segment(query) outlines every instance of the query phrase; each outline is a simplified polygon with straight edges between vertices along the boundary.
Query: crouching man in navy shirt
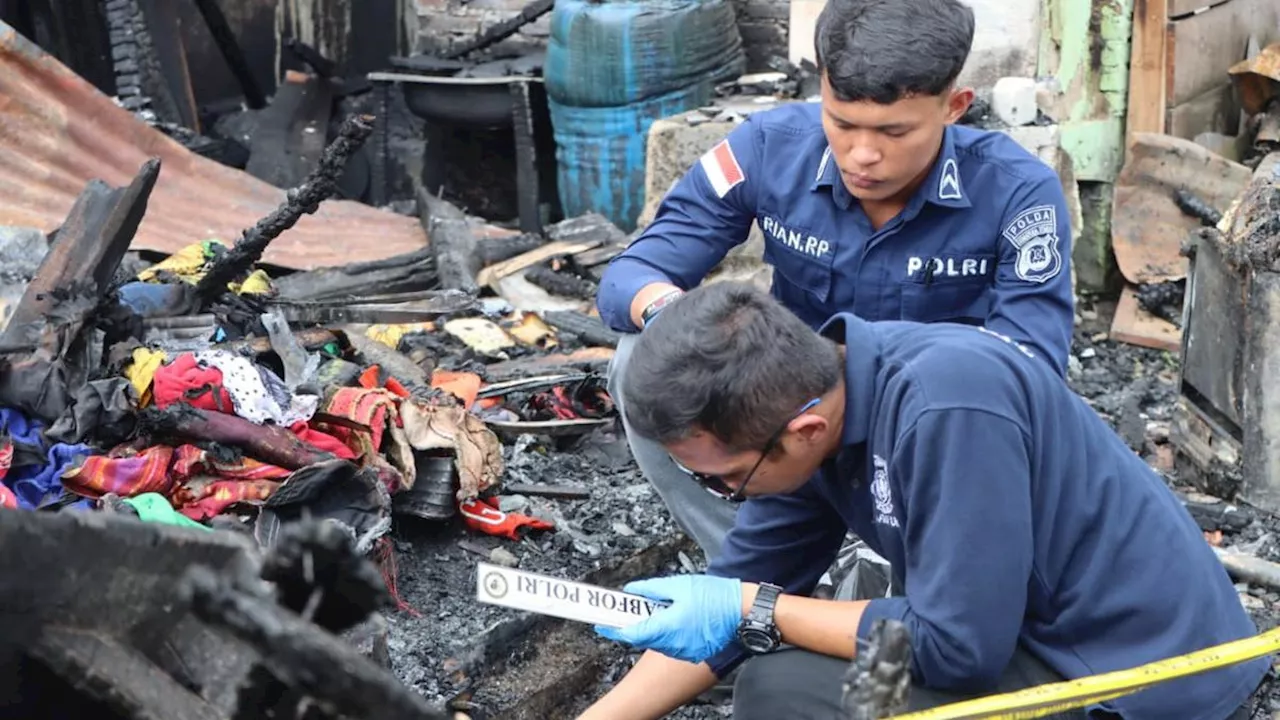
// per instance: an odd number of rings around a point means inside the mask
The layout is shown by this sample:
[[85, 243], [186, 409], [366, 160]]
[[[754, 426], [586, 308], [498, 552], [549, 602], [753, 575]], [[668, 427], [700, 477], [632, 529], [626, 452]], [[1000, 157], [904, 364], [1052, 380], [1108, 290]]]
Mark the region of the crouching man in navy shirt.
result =
[[[621, 392], [636, 334], [664, 305], [701, 282], [732, 248], [744, 242], [754, 221], [764, 235], [764, 260], [774, 268], [772, 292], [787, 308], [814, 328], [837, 312], [849, 312], [868, 320], [950, 321], [986, 326], [1025, 344], [1057, 372], [1065, 374], [1073, 323], [1070, 219], [1058, 173], [1005, 134], [954, 125], [972, 103], [974, 92], [956, 82], [971, 49], [975, 26], [973, 12], [959, 0], [831, 0], [822, 12], [815, 30], [816, 59], [822, 75], [821, 103], [796, 103], [752, 115], [696, 163], [665, 198], [653, 221], [604, 273], [597, 302], [603, 321], [624, 334], [610, 371], [610, 391], [622, 408], [628, 400]], [[734, 507], [687, 487], [659, 447], [627, 433], [635, 458], [682, 528], [714, 559], [733, 520]]]
[[[713, 685], [717, 676], [745, 658], [735, 686], [735, 719], [831, 720], [838, 716], [842, 672], [878, 618], [904, 622], [912, 645], [912, 708], [921, 709], [973, 696], [1128, 668], [1253, 635], [1257, 630], [1197, 525], [1162, 481], [1034, 351], [981, 327], [890, 321], [870, 323], [849, 314], [836, 314], [817, 333], [767, 294], [736, 282], [699, 287], [668, 307], [639, 338], [626, 381], [632, 431], [661, 444], [689, 474], [687, 481], [745, 501], [720, 556], [705, 573], [634, 581], [626, 590], [673, 603], [638, 624], [623, 629], [599, 628], [600, 634], [648, 650], [624, 679], [580, 719], [647, 720], [661, 717]], [[1263, 659], [1166, 683], [1059, 717], [1203, 720], [1248, 717], [1243, 707], [1270, 665]], [[808, 597], [849, 529], [890, 562], [902, 595], [847, 602]]]

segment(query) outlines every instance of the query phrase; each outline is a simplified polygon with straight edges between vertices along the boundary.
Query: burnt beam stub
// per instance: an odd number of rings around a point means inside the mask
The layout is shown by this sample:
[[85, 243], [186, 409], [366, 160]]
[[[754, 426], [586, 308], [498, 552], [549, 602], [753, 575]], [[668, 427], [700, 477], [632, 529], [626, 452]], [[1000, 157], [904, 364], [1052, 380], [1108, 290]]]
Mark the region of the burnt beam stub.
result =
[[1193, 471], [1188, 478], [1201, 490], [1231, 499], [1237, 498], [1271, 512], [1280, 512], [1280, 153], [1272, 153], [1260, 163], [1245, 191], [1221, 222], [1222, 232], [1201, 233], [1192, 255], [1187, 290], [1187, 318], [1183, 338], [1180, 402], [1171, 437], [1178, 447], [1180, 465]]
[[[386, 670], [361, 655], [348, 644], [271, 601], [239, 588], [233, 579], [193, 566], [184, 577], [184, 595], [195, 615], [205, 622], [223, 629], [253, 647], [262, 657], [262, 667], [292, 692], [302, 693], [329, 716], [402, 718], [406, 720], [446, 720], [444, 713], [428, 705], [425, 700], [402, 684]], [[260, 672], [253, 682], [269, 683]]]
[[842, 705], [848, 720], [877, 720], [906, 711], [911, 683], [911, 665], [912, 651], [909, 633], [904, 624], [897, 621], [881, 619], [874, 623], [865, 646], [858, 649], [857, 657], [850, 665], [843, 679]]

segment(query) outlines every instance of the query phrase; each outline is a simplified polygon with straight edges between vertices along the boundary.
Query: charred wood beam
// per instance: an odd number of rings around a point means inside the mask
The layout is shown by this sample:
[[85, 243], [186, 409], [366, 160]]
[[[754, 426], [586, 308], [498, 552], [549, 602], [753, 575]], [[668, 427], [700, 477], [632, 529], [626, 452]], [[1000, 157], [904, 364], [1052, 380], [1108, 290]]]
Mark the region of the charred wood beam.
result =
[[110, 284], [145, 214], [148, 200], [160, 171], [160, 159], [154, 158], [145, 163], [127, 188], [113, 188], [98, 180], [91, 181], [77, 199], [64, 223], [55, 233], [51, 248], [17, 306], [2, 337], [5, 344], [20, 344], [34, 323], [61, 322], [71, 325], [76, 332], [90, 314], [84, 311], [77, 317], [62, 317], [55, 309], [73, 289], [91, 295], [96, 301]]
[[902, 713], [906, 709], [911, 681], [911, 664], [912, 652], [909, 633], [902, 623], [891, 620], [877, 620], [873, 625], [866, 646], [858, 650], [856, 659], [851, 663], [844, 677], [842, 704], [849, 720], [878, 720]]
[[554, 295], [585, 300], [594, 300], [598, 290], [597, 284], [593, 281], [578, 277], [570, 273], [557, 271], [548, 265], [544, 264], [531, 267], [525, 271], [525, 279], [534, 285]]
[[355, 717], [399, 718], [405, 720], [447, 720], [447, 716], [400, 683], [392, 674], [362, 656], [346, 643], [293, 613], [267, 600], [240, 590], [229, 580], [197, 565], [184, 576], [184, 591], [194, 614], [204, 622], [221, 627], [256, 649], [264, 659], [262, 665], [289, 687], [306, 695], [331, 715]]
[[446, 201], [433, 195], [423, 187], [418, 190], [418, 205], [420, 221], [427, 236], [434, 260], [437, 277], [442, 288], [475, 292], [479, 290], [475, 277], [480, 268], [476, 254], [477, 239], [462, 211]]
[[573, 311], [548, 311], [543, 314], [543, 319], [550, 325], [561, 331], [576, 335], [585, 343], [590, 345], [616, 348], [621, 338], [621, 334], [605, 326], [600, 319]]
[[384, 323], [422, 322], [442, 316], [478, 308], [474, 295], [456, 290], [432, 291], [430, 296], [417, 300], [398, 302], [353, 302], [349, 300], [334, 300], [314, 302], [273, 302], [272, 306], [279, 309], [290, 323], [317, 324]]
[[233, 248], [219, 259], [197, 285], [196, 293], [201, 302], [208, 303], [226, 292], [227, 284], [248, 271], [259, 261], [271, 241], [295, 225], [302, 215], [314, 213], [322, 201], [334, 195], [348, 159], [357, 151], [372, 132], [374, 117], [367, 115], [353, 115], [344, 122], [336, 140], [325, 149], [318, 166], [300, 186], [288, 191], [285, 202], [269, 215], [244, 233]]
[[293, 301], [313, 301], [363, 298], [373, 292], [381, 295], [428, 290], [438, 287], [433, 253], [428, 247], [413, 252], [378, 261], [353, 263], [342, 266], [295, 273], [274, 280], [273, 284], [281, 297]]
[[94, 633], [46, 626], [39, 640], [29, 653], [79, 692], [117, 713], [133, 720], [219, 720], [221, 714], [199, 697], [180, 685], [136, 650], [115, 640]]
[[326, 79], [333, 78], [337, 75], [338, 67], [336, 63], [327, 58], [313, 47], [292, 37], [284, 39], [284, 48], [294, 55], [297, 59], [309, 67], [320, 77]]
[[93, 358], [86, 327], [96, 314], [145, 213], [149, 196], [159, 175], [160, 159], [146, 161], [128, 188], [113, 188], [98, 180], [91, 181], [77, 199], [62, 227], [57, 230], [50, 249], [15, 309], [0, 341], [0, 345], [11, 348], [34, 344], [38, 347], [32, 355], [7, 356], [6, 382], [0, 385], [0, 404], [16, 408], [52, 424], [71, 403], [73, 392], [87, 377], [100, 358]]
[[539, 233], [531, 233], [482, 239], [475, 223], [458, 207], [420, 187], [417, 193], [420, 222], [428, 237], [435, 270], [440, 287], [447, 289], [458, 289], [473, 292], [478, 291], [477, 275], [482, 268], [523, 254], [546, 244], [548, 240]]
[[173, 116], [163, 118], [199, 133], [201, 129], [176, 3], [171, 0], [135, 0], [145, 22], [140, 35], [145, 34], [150, 45], [150, 53], [140, 65], [143, 92], [151, 97], [153, 101], [163, 98], [162, 109]]
[[460, 59], [470, 54], [487, 48], [513, 35], [523, 27], [531, 23], [554, 8], [554, 0], [534, 0], [523, 8], [517, 15], [489, 27], [471, 40], [461, 44], [443, 54], [445, 59]]
[[260, 109], [266, 106], [266, 97], [254, 76], [246, 57], [217, 0], [194, 0], [197, 7], [219, 50], [240, 87], [249, 109]]

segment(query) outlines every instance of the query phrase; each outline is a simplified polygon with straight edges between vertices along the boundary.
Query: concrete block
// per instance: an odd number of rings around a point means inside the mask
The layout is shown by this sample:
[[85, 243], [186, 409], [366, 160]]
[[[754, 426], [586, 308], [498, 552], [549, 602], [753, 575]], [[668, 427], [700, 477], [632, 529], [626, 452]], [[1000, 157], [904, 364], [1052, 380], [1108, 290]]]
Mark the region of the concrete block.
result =
[[1037, 98], [1037, 85], [1035, 79], [1024, 77], [1002, 77], [993, 86], [991, 104], [993, 112], [1007, 125], [1014, 127], [1029, 125], [1036, 120], [1038, 107]]
[[1040, 126], [1028, 125], [1008, 128], [1001, 130], [1011, 137], [1023, 147], [1037, 156], [1043, 161], [1053, 167], [1057, 167], [1061, 144], [1061, 136], [1060, 125], [1046, 125]]
[[[655, 121], [649, 131], [646, 154], [646, 170], [645, 205], [637, 221], [637, 227], [642, 228], [652, 221], [662, 200], [674, 185], [707, 151], [726, 136], [739, 123], [715, 120], [693, 124], [689, 117], [703, 117], [699, 110], [687, 113]], [[731, 250], [717, 271], [736, 270], [762, 263], [763, 236], [754, 222], [746, 242]], [[766, 109], [777, 107], [776, 103], [764, 104], [745, 102], [727, 105], [739, 118]]]

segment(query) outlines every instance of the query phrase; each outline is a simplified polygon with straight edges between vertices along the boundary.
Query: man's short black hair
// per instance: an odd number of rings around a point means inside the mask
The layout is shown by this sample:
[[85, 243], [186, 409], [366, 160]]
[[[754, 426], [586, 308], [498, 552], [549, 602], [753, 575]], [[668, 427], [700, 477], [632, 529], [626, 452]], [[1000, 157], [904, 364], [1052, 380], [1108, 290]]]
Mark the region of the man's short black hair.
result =
[[734, 451], [758, 450], [808, 402], [837, 386], [843, 374], [843, 362], [835, 343], [826, 340], [768, 294], [749, 284], [725, 281], [700, 286], [664, 309], [643, 331], [632, 352], [622, 383], [622, 405], [632, 432], [660, 443], [683, 439], [699, 429], [710, 433]]
[[826, 76], [835, 97], [844, 102], [869, 100], [881, 104], [890, 104], [909, 96], [939, 96], [955, 82], [969, 55], [974, 35], [975, 20], [972, 9], [958, 0], [829, 0], [819, 16], [815, 30], [816, 65]]

